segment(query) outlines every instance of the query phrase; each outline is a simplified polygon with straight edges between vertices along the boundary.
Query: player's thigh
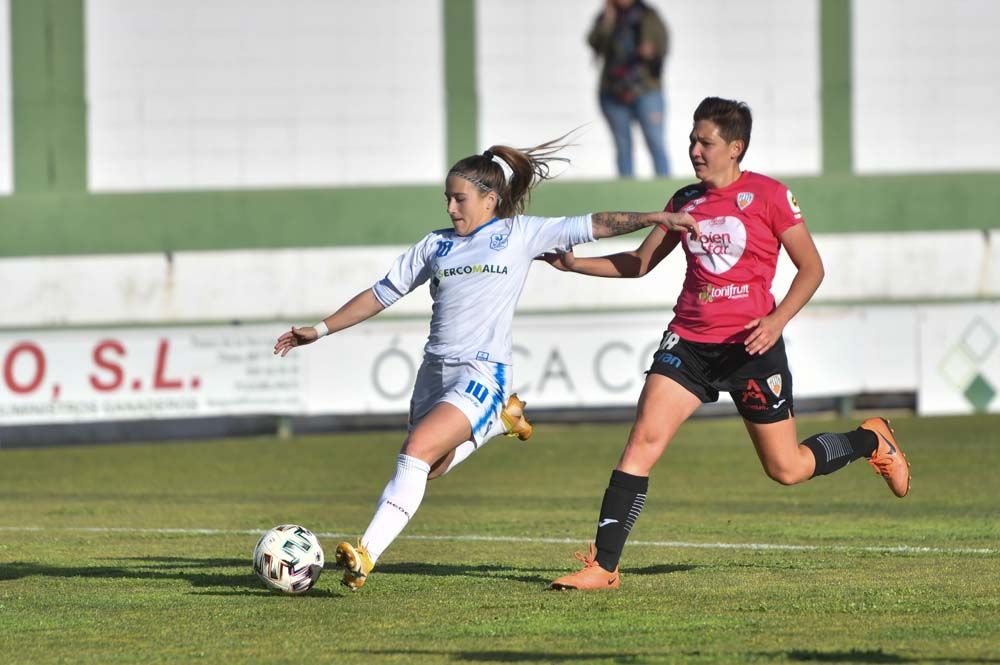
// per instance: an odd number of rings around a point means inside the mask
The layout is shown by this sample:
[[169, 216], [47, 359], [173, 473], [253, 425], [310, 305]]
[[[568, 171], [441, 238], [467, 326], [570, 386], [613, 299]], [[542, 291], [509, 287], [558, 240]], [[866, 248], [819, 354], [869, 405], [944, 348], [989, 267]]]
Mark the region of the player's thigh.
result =
[[469, 420], [465, 413], [453, 404], [446, 402], [439, 402], [411, 430], [402, 448], [403, 453], [433, 464], [471, 437], [472, 431]]
[[678, 382], [661, 374], [648, 373], [637, 408], [636, 419], [617, 469], [636, 475], [646, 475], [662, 454], [682, 423], [688, 419], [702, 404], [702, 400]]

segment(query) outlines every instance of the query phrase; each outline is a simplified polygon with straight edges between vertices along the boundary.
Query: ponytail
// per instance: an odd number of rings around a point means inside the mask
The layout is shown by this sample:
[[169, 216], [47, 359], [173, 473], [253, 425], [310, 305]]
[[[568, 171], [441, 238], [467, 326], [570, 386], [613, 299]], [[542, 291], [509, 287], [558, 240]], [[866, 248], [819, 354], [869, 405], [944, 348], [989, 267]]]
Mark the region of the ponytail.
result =
[[498, 197], [496, 212], [498, 217], [507, 218], [524, 213], [531, 191], [543, 181], [554, 178], [550, 173], [550, 163], [555, 162], [569, 162], [568, 158], [557, 156], [558, 152], [568, 145], [562, 142], [568, 135], [530, 148], [518, 149], [503, 145], [493, 145], [483, 153], [459, 160], [449, 171], [449, 175], [455, 175], [471, 182], [484, 192], [494, 191]]

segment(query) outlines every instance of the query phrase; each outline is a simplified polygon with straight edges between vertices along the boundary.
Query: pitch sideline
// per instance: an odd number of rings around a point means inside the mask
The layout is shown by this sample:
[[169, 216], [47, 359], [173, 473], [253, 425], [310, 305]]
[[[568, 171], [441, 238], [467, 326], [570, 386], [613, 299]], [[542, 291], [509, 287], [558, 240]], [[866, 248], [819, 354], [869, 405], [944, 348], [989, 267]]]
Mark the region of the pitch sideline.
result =
[[[848, 545], [813, 545], [766, 543], [703, 543], [679, 541], [652, 541], [630, 540], [628, 545], [635, 546], [692, 549], [713, 549], [773, 551], [858, 552], [914, 554], [963, 554], [994, 555], [1000, 553], [997, 548], [957, 548], [897, 545], [860, 546]], [[77, 527], [0, 526], [0, 532], [23, 531], [37, 532], [56, 531], [87, 533], [137, 533], [172, 535], [216, 535], [220, 536], [241, 535], [261, 536], [267, 529], [254, 529], [234, 530], [199, 528]], [[399, 540], [430, 541], [518, 543], [541, 544], [584, 544], [586, 539], [515, 536], [493, 536], [469, 534], [437, 535], [404, 534], [399, 536]], [[355, 534], [332, 532], [315, 532], [318, 537], [334, 539], [341, 538], [355, 538]]]

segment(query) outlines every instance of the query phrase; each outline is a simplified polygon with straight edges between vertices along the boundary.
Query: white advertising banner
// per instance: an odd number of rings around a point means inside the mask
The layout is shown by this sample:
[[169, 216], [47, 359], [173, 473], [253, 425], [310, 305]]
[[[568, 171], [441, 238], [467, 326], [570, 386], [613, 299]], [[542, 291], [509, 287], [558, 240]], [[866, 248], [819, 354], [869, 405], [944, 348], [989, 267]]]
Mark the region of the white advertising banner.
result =
[[[283, 328], [281, 324], [176, 328], [100, 330], [0, 334], [0, 425], [261, 414], [300, 415], [406, 413], [427, 332], [427, 320], [381, 317], [279, 358], [272, 354], [274, 341]], [[994, 353], [1000, 327], [1000, 305], [920, 307], [815, 307], [800, 314], [784, 332], [796, 398], [919, 390], [921, 413], [962, 413], [993, 408], [994, 387], [1000, 385], [1000, 354]], [[514, 389], [535, 408], [579, 408], [635, 405], [669, 312], [518, 316], [514, 328]]]
[[[548, 408], [627, 405], [635, 403], [642, 386], [643, 374], [658, 343], [666, 317], [654, 314], [604, 315], [520, 316], [514, 326], [513, 388], [534, 407]], [[427, 322], [387, 322], [377, 325], [361, 326], [355, 334], [352, 329], [303, 351], [309, 358], [307, 377], [308, 409], [310, 413], [381, 413], [406, 412], [427, 333]]]
[[302, 411], [301, 374], [304, 356], [284, 359], [285, 363], [271, 363], [272, 331], [230, 326], [221, 328], [105, 330], [0, 335], [0, 360], [3, 374], [0, 389], [0, 424], [58, 423], [265, 413], [296, 413]]
[[920, 360], [920, 383], [918, 395], [918, 414], [925, 415], [961, 414], [1000, 411], [1000, 400], [996, 399], [1000, 386], [1000, 353], [996, 347], [1000, 338], [1000, 304], [971, 304], [920, 308], [921, 319]]

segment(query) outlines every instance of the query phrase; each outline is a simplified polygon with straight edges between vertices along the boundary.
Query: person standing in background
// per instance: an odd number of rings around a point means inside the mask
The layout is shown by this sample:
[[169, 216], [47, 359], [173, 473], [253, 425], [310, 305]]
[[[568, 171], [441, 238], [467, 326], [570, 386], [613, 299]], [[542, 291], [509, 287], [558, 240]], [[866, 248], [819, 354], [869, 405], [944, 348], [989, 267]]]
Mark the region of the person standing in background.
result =
[[633, 155], [631, 133], [632, 120], [638, 121], [653, 160], [657, 176], [668, 176], [669, 168], [664, 136], [665, 98], [662, 85], [662, 69], [668, 50], [668, 31], [657, 12], [640, 0], [606, 0], [604, 11], [598, 15], [587, 40], [597, 56], [604, 58], [599, 87], [600, 107], [611, 129], [616, 149], [617, 170], [620, 176], [633, 177]]

